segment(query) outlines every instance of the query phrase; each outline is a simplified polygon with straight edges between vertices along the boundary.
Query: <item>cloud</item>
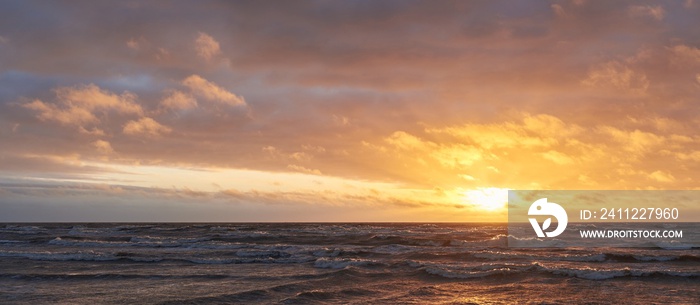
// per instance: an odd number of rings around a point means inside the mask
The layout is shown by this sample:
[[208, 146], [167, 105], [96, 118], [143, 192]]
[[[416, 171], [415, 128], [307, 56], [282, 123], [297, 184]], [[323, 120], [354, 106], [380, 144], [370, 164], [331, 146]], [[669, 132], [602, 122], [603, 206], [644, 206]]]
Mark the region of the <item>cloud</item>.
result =
[[389, 143], [401, 149], [409, 150], [410, 149], [419, 149], [424, 147], [427, 143], [417, 137], [407, 133], [403, 131], [396, 131], [390, 136], [385, 140]]
[[581, 132], [582, 128], [574, 124], [566, 124], [559, 118], [549, 115], [540, 114], [535, 116], [525, 115], [520, 123], [515, 123], [510, 122], [498, 124], [466, 124], [459, 126], [451, 126], [440, 128], [426, 128], [426, 132], [430, 134], [440, 134], [449, 135], [467, 141], [485, 149], [524, 147], [530, 148], [535, 147], [548, 147], [556, 143], [561, 139], [575, 135]]
[[[82, 175], [93, 174], [99, 174], [109, 172], [109, 168], [102, 166], [96, 166], [83, 161], [80, 155], [76, 154], [64, 155], [43, 155], [30, 153], [18, 155], [3, 153], [0, 156], [0, 170], [3, 174], [3, 178], [7, 178], [12, 177], [12, 172], [16, 173], [20, 176], [25, 178], [30, 173], [38, 173], [42, 176], [47, 177], [62, 177], [68, 179], [74, 179]], [[96, 149], [93, 145], [90, 149]]]
[[[280, 151], [280, 150], [273, 146], [266, 146], [261, 149], [267, 156], [273, 159], [287, 160], [291, 160], [297, 162], [310, 161], [314, 156], [309, 153], [301, 151], [292, 152], [288, 153]], [[303, 149], [308, 150], [313, 147], [308, 146], [304, 147], [303, 145]], [[315, 151], [318, 153], [323, 153], [320, 151]]]
[[552, 4], [551, 7], [556, 15], [559, 17], [564, 18], [569, 16], [569, 15], [560, 4]]
[[336, 115], [334, 114], [332, 117], [334, 124], [336, 124], [338, 126], [346, 126], [350, 124], [350, 121], [348, 117]]
[[631, 68], [617, 61], [612, 61], [604, 64], [598, 65], [590, 70], [587, 77], [583, 82], [584, 85], [603, 88], [606, 89], [621, 89], [633, 93], [645, 93], [650, 85], [649, 81], [646, 75], [641, 72], [632, 70]]
[[482, 160], [484, 157], [484, 153], [476, 147], [468, 145], [458, 144], [448, 145], [441, 146], [430, 154], [441, 164], [449, 168], [460, 168], [472, 165], [476, 162]]
[[[580, 125], [563, 121], [560, 117], [543, 114], [535, 115], [521, 114], [521, 120], [507, 120], [491, 123], [475, 123], [434, 127], [424, 124], [424, 131], [395, 131], [382, 140], [390, 146], [378, 145], [366, 142], [364, 146], [386, 157], [387, 168], [401, 168], [408, 179], [417, 183], [431, 181], [449, 189], [448, 185], [459, 185], [453, 177], [462, 177], [462, 185], [480, 185], [484, 183], [511, 188], [544, 188], [548, 187], [577, 188], [586, 185], [606, 185], [612, 188], [649, 187], [660, 187], [649, 181], [687, 185], [691, 182], [668, 177], [696, 176], [688, 172], [691, 166], [678, 160], [694, 162], [700, 159], [699, 154], [689, 153], [699, 149], [693, 126], [677, 120], [661, 117], [648, 117], [611, 121], [606, 124]], [[660, 166], [664, 166], [664, 175], [656, 173], [651, 180], [647, 177]], [[440, 172], [445, 179], [437, 180], [435, 172]], [[476, 179], [469, 179], [462, 176], [465, 172]], [[548, 172], [556, 172], [556, 175], [542, 175]], [[530, 177], [522, 180], [516, 177]]]
[[133, 50], [140, 50], [140, 45], [139, 41], [136, 40], [132, 38], [126, 42], [127, 47]]
[[302, 149], [308, 151], [319, 154], [327, 153], [325, 148], [321, 146], [307, 145], [302, 145]]
[[135, 102], [136, 98], [135, 94], [126, 91], [120, 95], [104, 90], [93, 84], [86, 85], [88, 86], [68, 87], [60, 87], [54, 90], [58, 100], [63, 104], [72, 107], [77, 107], [91, 111], [100, 110], [114, 110], [120, 113], [143, 115], [143, 110], [140, 105]]
[[41, 120], [55, 121], [65, 125], [78, 125], [78, 126], [90, 123], [95, 123], [99, 121], [89, 110], [83, 108], [70, 106], [66, 107], [60, 107], [56, 105], [45, 103], [37, 99], [31, 102], [23, 104], [23, 107], [36, 111], [38, 113], [37, 117]]
[[78, 131], [82, 134], [90, 135], [95, 136], [103, 136], [105, 135], [105, 131], [99, 128], [94, 127], [88, 130], [82, 126], [81, 125], [78, 129]]
[[665, 15], [665, 10], [660, 6], [649, 6], [636, 5], [628, 7], [628, 11], [631, 16], [643, 17], [646, 16], [651, 17], [659, 21], [663, 19]]
[[610, 136], [617, 142], [622, 144], [624, 150], [639, 155], [643, 154], [650, 151], [655, 148], [657, 148], [665, 142], [665, 138], [653, 133], [636, 130], [631, 131], [623, 130], [614, 127], [606, 126], [598, 128], [602, 133]]
[[671, 48], [672, 53], [674, 54], [674, 58], [677, 63], [682, 64], [686, 64], [695, 65], [700, 64], [700, 49], [681, 44], [675, 46]]
[[166, 126], [162, 125], [151, 118], [147, 117], [143, 117], [137, 121], [132, 120], [132, 121], [127, 122], [123, 129], [123, 133], [129, 135], [139, 135], [160, 136], [160, 135], [169, 133], [173, 130]]
[[192, 75], [183, 80], [182, 84], [191, 90], [196, 95], [208, 100], [233, 106], [246, 105], [246, 103], [243, 98], [238, 96], [203, 78], [198, 75]]
[[184, 93], [180, 91], [174, 90], [164, 99], [160, 102], [160, 106], [166, 109], [181, 110], [193, 108], [197, 108], [197, 102], [195, 98], [188, 94]]
[[649, 178], [659, 182], [669, 183], [675, 181], [675, 176], [674, 178], [671, 174], [656, 170], [650, 174], [649, 173]]
[[474, 177], [470, 175], [465, 174], [462, 174], [458, 175], [458, 176], [468, 181], [475, 181], [478, 180]]
[[565, 154], [557, 151], [551, 150], [543, 154], [543, 157], [555, 163], [560, 165], [564, 165], [573, 163], [573, 159]]
[[700, 150], [699, 150], [688, 153], [683, 152], [679, 152], [675, 154], [678, 159], [685, 161], [691, 161], [700, 162]]
[[195, 41], [195, 47], [198, 55], [206, 60], [210, 60], [221, 53], [220, 46], [218, 42], [211, 36], [201, 31]]
[[38, 112], [37, 118], [44, 120], [55, 121], [65, 125], [71, 125], [82, 126], [85, 124], [97, 123], [101, 122], [97, 115], [107, 111], [114, 111], [118, 113], [141, 115], [143, 114], [143, 110], [140, 105], [135, 102], [136, 96], [129, 92], [125, 92], [120, 95], [104, 90], [93, 84], [75, 87], [60, 87], [54, 90], [56, 98], [56, 103], [46, 103], [38, 99], [24, 104], [23, 107]]
[[110, 143], [106, 141], [102, 140], [97, 140], [93, 142], [92, 141], [92, 146], [101, 154], [110, 154], [114, 153], [114, 151]]
[[309, 169], [305, 167], [297, 165], [291, 164], [287, 166], [287, 168], [298, 172], [311, 174], [318, 175], [322, 175], [322, 174], [319, 170], [315, 169]]
[[396, 148], [409, 152], [412, 152], [419, 155], [426, 155], [431, 157], [443, 166], [451, 168], [459, 168], [471, 165], [483, 158], [482, 152], [476, 147], [457, 143], [451, 144], [440, 144], [430, 141], [424, 140], [415, 136], [402, 131], [397, 131], [384, 140]]

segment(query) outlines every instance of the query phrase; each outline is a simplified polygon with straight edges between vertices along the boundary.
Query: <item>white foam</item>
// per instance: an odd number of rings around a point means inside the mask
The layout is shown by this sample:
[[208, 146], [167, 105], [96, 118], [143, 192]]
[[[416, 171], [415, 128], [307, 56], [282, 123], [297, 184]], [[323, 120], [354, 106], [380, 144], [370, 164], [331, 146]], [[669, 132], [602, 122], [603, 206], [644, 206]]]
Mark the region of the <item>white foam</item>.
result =
[[482, 251], [473, 254], [474, 257], [493, 260], [512, 259], [522, 259], [556, 261], [569, 261], [592, 262], [603, 262], [606, 258], [605, 254], [600, 253], [598, 254], [587, 254], [581, 255], [548, 253], [546, 254], [530, 254], [514, 252], [483, 251]]
[[676, 241], [672, 241], [670, 242], [663, 242], [655, 243], [656, 246], [663, 249], [670, 250], [688, 250], [693, 248], [693, 246], [692, 245], [684, 244], [681, 243]]
[[449, 244], [450, 246], [461, 247], [467, 247], [471, 249], [478, 248], [485, 248], [489, 247], [502, 248], [507, 245], [508, 236], [503, 234], [499, 234], [491, 238], [479, 240], [451, 240]]
[[423, 270], [430, 274], [437, 275], [447, 278], [459, 278], [463, 279], [472, 278], [479, 278], [494, 275], [514, 273], [519, 271], [507, 268], [501, 268], [482, 271], [455, 270], [446, 269], [435, 267], [427, 267]]
[[336, 248], [332, 249], [325, 248], [323, 249], [322, 249], [314, 251], [313, 252], [312, 254], [317, 257], [337, 257], [341, 252], [341, 250]]
[[575, 277], [592, 280], [601, 280], [632, 275], [631, 271], [627, 268], [620, 270], [607, 270], [585, 269], [581, 269], [561, 268], [559, 269], [549, 269], [548, 271], [556, 275], [563, 275]]
[[341, 269], [345, 268], [349, 266], [364, 266], [378, 262], [372, 260], [354, 259], [338, 259], [320, 258], [315, 261], [314, 267], [319, 268], [337, 269]]

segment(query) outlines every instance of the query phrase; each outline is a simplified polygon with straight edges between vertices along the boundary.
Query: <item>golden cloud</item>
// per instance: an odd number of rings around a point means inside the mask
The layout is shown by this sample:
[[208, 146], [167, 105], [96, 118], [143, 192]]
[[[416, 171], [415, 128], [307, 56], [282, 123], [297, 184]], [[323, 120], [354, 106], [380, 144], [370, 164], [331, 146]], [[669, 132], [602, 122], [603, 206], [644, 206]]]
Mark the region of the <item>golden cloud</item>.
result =
[[198, 75], [191, 75], [182, 81], [182, 84], [191, 90], [193, 94], [208, 100], [232, 106], [246, 105], [244, 99], [205, 79]]
[[132, 120], [132, 121], [127, 122], [123, 129], [123, 133], [129, 135], [139, 135], [160, 136], [160, 135], [169, 133], [173, 130], [171, 128], [163, 125], [148, 117], [144, 117], [136, 121]]
[[54, 90], [56, 97], [56, 103], [46, 103], [38, 99], [28, 103], [23, 104], [24, 107], [38, 112], [37, 118], [44, 120], [55, 121], [65, 125], [71, 125], [82, 126], [86, 124], [97, 123], [101, 121], [96, 115], [106, 111], [113, 111], [124, 114], [128, 114], [143, 115], [143, 110], [139, 104], [135, 102], [136, 95], [126, 91], [120, 95], [104, 90], [93, 84], [75, 87], [61, 87]]
[[197, 102], [195, 98], [190, 95], [177, 90], [173, 90], [167, 97], [161, 101], [160, 106], [166, 109], [181, 110], [193, 108], [197, 107]]
[[97, 140], [97, 141], [92, 142], [92, 146], [101, 154], [111, 154], [115, 151], [114, 150], [111, 145], [108, 141], [101, 140]]

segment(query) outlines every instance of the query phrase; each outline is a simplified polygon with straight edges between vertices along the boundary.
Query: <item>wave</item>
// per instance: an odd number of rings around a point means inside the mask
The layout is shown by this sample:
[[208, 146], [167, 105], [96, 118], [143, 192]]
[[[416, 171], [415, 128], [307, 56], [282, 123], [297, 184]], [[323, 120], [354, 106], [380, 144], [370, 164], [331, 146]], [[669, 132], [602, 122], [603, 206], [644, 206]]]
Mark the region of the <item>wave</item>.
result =
[[11, 257], [26, 258], [31, 260], [52, 261], [106, 261], [117, 260], [120, 258], [108, 253], [102, 253], [90, 251], [69, 253], [65, 252], [34, 252], [4, 251], [0, 253], [0, 257]]
[[163, 237], [151, 236], [143, 236], [139, 237], [133, 237], [129, 240], [134, 243], [195, 243], [209, 241], [212, 239], [209, 237], [183, 238]]
[[693, 245], [686, 244], [675, 241], [670, 241], [672, 242], [660, 242], [654, 243], [654, 246], [661, 249], [670, 250], [689, 250], [695, 248]]
[[178, 247], [183, 245], [183, 243], [175, 241], [146, 242], [131, 242], [115, 241], [93, 240], [82, 240], [64, 239], [60, 237], [57, 237], [47, 243], [53, 245], [67, 246], [82, 247], [113, 247]]
[[3, 228], [0, 228], [0, 233], [8, 233], [24, 235], [38, 234], [47, 232], [47, 229], [36, 226], [27, 226], [11, 225], [7, 225]]
[[160, 280], [167, 279], [174, 280], [183, 279], [206, 280], [225, 279], [231, 277], [227, 275], [209, 274], [168, 275], [164, 274], [155, 275], [151, 274], [127, 273], [121, 273], [108, 272], [104, 273], [0, 273], [0, 277], [16, 279], [41, 280], [81, 280], [79, 279], [92, 280], [98, 278], [102, 280], [107, 279], [152, 279], [156, 278]]
[[183, 261], [198, 264], [250, 264], [254, 263], [273, 264], [285, 264], [314, 262], [316, 258], [307, 255], [295, 256], [288, 253], [272, 251], [240, 251], [224, 256], [208, 256], [202, 257], [195, 253], [191, 255], [176, 253], [101, 252], [93, 251], [60, 252], [42, 251], [28, 252], [26, 251], [0, 251], [0, 257], [17, 258], [23, 258], [31, 260], [44, 261], [109, 261], [124, 260], [145, 263], [168, 261]]
[[387, 264], [374, 260], [362, 259], [338, 259], [324, 258], [320, 258], [314, 261], [314, 267], [318, 268], [341, 269], [346, 268], [352, 266], [386, 266]]
[[[49, 241], [48, 244], [53, 245], [80, 247], [156, 247], [181, 247], [185, 246], [192, 247], [204, 247], [211, 246], [212, 248], [216, 248], [216, 244], [211, 245], [199, 243], [211, 240], [208, 238], [159, 238], [147, 236], [145, 237], [131, 237], [128, 241], [108, 240], [82, 239], [67, 238], [57, 237]], [[234, 247], [231, 244], [221, 244], [220, 247], [229, 249]]]
[[414, 262], [409, 265], [430, 274], [452, 279], [463, 279], [478, 278], [496, 276], [512, 276], [522, 274], [532, 274], [532, 272], [537, 272], [560, 276], [575, 277], [590, 280], [603, 280], [622, 277], [652, 277], [656, 276], [667, 277], [674, 277], [695, 278], [700, 277], [700, 272], [696, 271], [671, 270], [661, 269], [634, 269], [626, 267], [621, 269], [605, 268], [600, 269], [587, 267], [578, 268], [559, 266], [547, 266], [536, 262], [529, 264], [488, 264], [473, 266], [465, 266], [450, 264], [442, 264]]
[[484, 239], [474, 240], [450, 240], [450, 246], [464, 247], [489, 248], [506, 248], [508, 240], [508, 236], [504, 234], [499, 234], [492, 237]]
[[299, 264], [313, 262], [316, 258], [304, 257], [274, 258], [233, 258], [211, 257], [181, 257], [179, 258], [170, 258], [169, 260], [190, 262], [196, 264], [209, 264], [213, 265], [224, 264]]
[[484, 271], [465, 271], [444, 269], [433, 267], [427, 267], [424, 269], [428, 274], [438, 275], [442, 277], [455, 279], [454, 278], [464, 279], [473, 278], [479, 278], [497, 275], [505, 275], [519, 272], [520, 271], [506, 268], [502, 268]]
[[28, 243], [28, 241], [11, 240], [0, 240], [0, 244], [15, 244]]
[[627, 268], [617, 269], [605, 269], [583, 268], [544, 267], [539, 265], [536, 265], [538, 269], [548, 272], [555, 275], [564, 275], [566, 276], [592, 280], [603, 280], [622, 277], [643, 277], [662, 276], [694, 278], [700, 277], [700, 272], [691, 271], [669, 270], [648, 270]]
[[473, 257], [491, 260], [538, 260], [561, 261], [586, 262], [601, 262], [606, 260], [607, 258], [606, 254], [601, 253], [595, 254], [566, 254], [544, 253], [540, 254], [536, 253], [503, 252], [491, 251], [484, 251], [471, 254]]

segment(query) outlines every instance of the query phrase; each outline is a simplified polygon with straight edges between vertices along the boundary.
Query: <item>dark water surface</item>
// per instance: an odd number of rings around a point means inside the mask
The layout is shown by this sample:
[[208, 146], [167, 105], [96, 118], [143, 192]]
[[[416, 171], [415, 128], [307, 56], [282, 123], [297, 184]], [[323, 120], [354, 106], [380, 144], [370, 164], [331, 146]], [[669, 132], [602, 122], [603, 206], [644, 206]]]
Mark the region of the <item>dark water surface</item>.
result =
[[700, 249], [626, 248], [550, 249], [510, 249], [506, 247], [506, 227], [502, 225], [470, 224], [0, 224], [0, 304], [121, 304], [128, 303], [173, 304], [261, 303], [308, 304], [336, 303], [465, 304], [530, 303], [564, 304], [577, 303], [700, 304]]

